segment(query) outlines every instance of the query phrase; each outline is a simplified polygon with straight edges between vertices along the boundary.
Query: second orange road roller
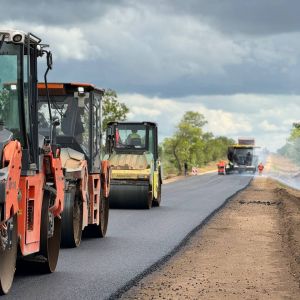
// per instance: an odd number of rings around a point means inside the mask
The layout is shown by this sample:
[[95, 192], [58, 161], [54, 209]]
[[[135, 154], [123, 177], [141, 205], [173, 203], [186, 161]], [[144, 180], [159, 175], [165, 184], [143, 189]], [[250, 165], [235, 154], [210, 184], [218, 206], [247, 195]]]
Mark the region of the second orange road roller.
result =
[[109, 210], [110, 170], [108, 160], [101, 160], [102, 141], [101, 143], [101, 102], [104, 90], [97, 88], [90, 84], [78, 83], [50, 83], [46, 85], [42, 83], [38, 85], [39, 87], [39, 99], [38, 103], [39, 121], [39, 133], [45, 136], [49, 136], [49, 118], [47, 90], [49, 91], [51, 113], [54, 118], [57, 118], [60, 124], [57, 128], [57, 134], [56, 139], [61, 148], [61, 155], [62, 165], [65, 170], [66, 189], [65, 194], [65, 204], [64, 211], [62, 215], [62, 229], [61, 244], [65, 247], [76, 247], [80, 245], [83, 229], [89, 236], [100, 237], [104, 237], [107, 230]]

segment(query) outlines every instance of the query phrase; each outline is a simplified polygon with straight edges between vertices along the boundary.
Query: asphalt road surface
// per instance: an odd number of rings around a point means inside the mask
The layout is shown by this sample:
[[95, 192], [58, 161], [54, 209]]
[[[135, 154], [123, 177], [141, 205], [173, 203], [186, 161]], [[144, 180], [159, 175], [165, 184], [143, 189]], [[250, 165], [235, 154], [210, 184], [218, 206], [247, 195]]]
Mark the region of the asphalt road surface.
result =
[[202, 176], [190, 177], [183, 180], [164, 185], [163, 190], [161, 207], [148, 210], [110, 210], [109, 228], [105, 239], [84, 239], [78, 249], [62, 249], [60, 255], [56, 273], [44, 275], [31, 274], [20, 274], [15, 277], [13, 287], [6, 299], [105, 299], [109, 297], [133, 279], [169, 253], [196, 227], [215, 210], [219, 207], [231, 196], [239, 190], [247, 186], [252, 177], [235, 175], [221, 176], [214, 174], [207, 174]]

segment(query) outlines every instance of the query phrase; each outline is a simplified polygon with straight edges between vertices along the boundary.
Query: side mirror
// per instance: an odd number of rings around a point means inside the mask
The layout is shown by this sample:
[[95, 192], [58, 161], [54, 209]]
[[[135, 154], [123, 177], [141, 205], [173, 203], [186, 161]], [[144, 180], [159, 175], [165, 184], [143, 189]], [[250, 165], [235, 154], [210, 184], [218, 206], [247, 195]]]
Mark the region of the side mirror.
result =
[[107, 136], [110, 137], [113, 135], [113, 132], [111, 127], [108, 127], [106, 133], [107, 131]]
[[50, 69], [52, 69], [53, 64], [52, 53], [50, 50], [48, 53], [47, 51], [47, 67]]
[[112, 153], [114, 141], [113, 133], [113, 129], [110, 127], [109, 126], [106, 130], [106, 138], [105, 136], [106, 144], [106, 152], [110, 154]]
[[57, 126], [61, 125], [58, 117], [54, 117], [52, 121], [52, 135], [51, 146], [53, 157], [55, 158], [59, 157], [60, 149], [60, 148], [57, 144], [56, 138], [57, 136]]
[[56, 127], [60, 125], [60, 122], [58, 117], [53, 117], [52, 124], [52, 125]]
[[61, 125], [60, 124], [60, 122], [58, 118], [59, 117], [54, 117], [51, 124], [52, 126], [52, 138], [51, 142], [54, 146], [56, 143], [57, 130], [57, 126]]

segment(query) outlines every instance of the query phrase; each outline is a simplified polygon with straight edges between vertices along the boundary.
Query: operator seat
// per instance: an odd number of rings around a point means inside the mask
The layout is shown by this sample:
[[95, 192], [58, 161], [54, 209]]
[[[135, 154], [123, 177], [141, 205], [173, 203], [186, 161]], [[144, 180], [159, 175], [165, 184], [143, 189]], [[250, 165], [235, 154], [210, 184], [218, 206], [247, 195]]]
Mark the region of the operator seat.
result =
[[141, 139], [139, 138], [131, 138], [130, 140], [130, 144], [134, 146], [141, 146], [142, 144]]

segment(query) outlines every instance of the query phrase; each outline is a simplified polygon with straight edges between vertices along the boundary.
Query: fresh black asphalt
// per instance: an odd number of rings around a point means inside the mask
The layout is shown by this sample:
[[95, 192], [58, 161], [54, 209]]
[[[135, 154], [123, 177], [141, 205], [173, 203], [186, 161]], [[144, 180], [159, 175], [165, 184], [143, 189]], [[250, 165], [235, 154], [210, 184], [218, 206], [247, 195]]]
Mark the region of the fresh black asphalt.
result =
[[163, 190], [161, 207], [148, 210], [110, 210], [109, 228], [105, 239], [84, 239], [78, 249], [61, 249], [60, 256], [56, 272], [52, 274], [40, 275], [29, 273], [15, 276], [13, 287], [9, 295], [3, 298], [8, 299], [105, 299], [113, 295], [134, 278], [167, 255], [196, 227], [225, 202], [231, 196], [248, 185], [252, 177], [235, 175], [221, 176], [214, 174], [208, 174], [201, 176], [191, 177], [175, 182], [164, 185]]

